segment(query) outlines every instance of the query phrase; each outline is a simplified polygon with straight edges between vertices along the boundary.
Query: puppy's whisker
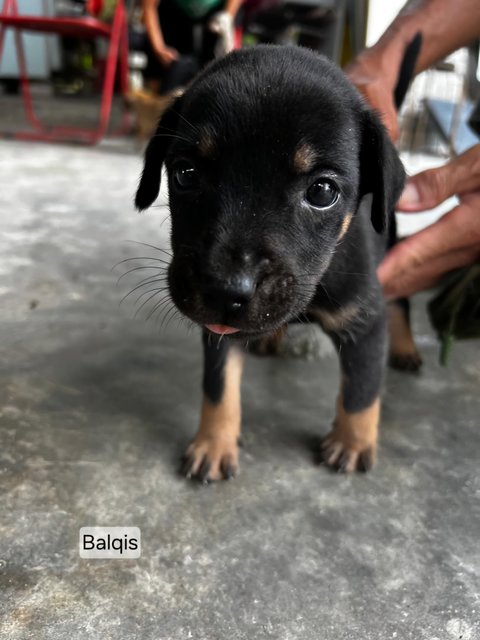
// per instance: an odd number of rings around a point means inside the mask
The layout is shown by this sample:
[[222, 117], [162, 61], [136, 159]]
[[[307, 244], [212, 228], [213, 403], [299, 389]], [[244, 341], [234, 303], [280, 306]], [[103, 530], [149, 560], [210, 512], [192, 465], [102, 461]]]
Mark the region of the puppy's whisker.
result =
[[144, 317], [145, 322], [149, 321], [153, 315], [153, 313], [157, 311], [161, 314], [162, 313], [169, 308], [171, 301], [168, 296], [164, 296], [155, 306], [154, 309], [151, 309], [150, 313]]
[[324, 292], [326, 295], [329, 301], [332, 305], [334, 304], [332, 299], [328, 291], [325, 287], [320, 281], [318, 284], [318, 285]]
[[176, 329], [178, 329], [181, 327], [183, 318], [179, 316], [178, 311], [172, 318], [172, 323], [175, 318], [177, 319], [176, 325]]
[[153, 292], [165, 291], [168, 290], [168, 286], [161, 286], [163, 287], [158, 287], [153, 289], [149, 289], [138, 296], [134, 304], [137, 304], [140, 300], [141, 298], [150, 293]]
[[193, 331], [196, 326], [193, 322], [185, 317], [184, 318], [187, 330], [187, 335], [190, 335]]
[[170, 301], [171, 301], [170, 296], [168, 293], [164, 298], [155, 304], [151, 311], [149, 313], [146, 318], [146, 321], [150, 319], [157, 309], [161, 307], [163, 303]]
[[[195, 137], [191, 137], [191, 138], [188, 137], [189, 133], [185, 132], [183, 139], [189, 143], [190, 144], [195, 144], [196, 140], [196, 136], [198, 135], [197, 129], [193, 132], [195, 133]], [[169, 128], [162, 124], [161, 129], [161, 130], [174, 135], [175, 136], [179, 136], [178, 131], [174, 129]], [[192, 123], [190, 123], [184, 119], [186, 118], [183, 119], [190, 125]]]
[[183, 137], [179, 135], [167, 133], [161, 134], [163, 133], [158, 133], [154, 135], [153, 134], [152, 138], [164, 137], [168, 137], [173, 139], [177, 139], [187, 143], [187, 144], [191, 144], [192, 142], [190, 139]]
[[160, 330], [163, 330], [164, 326], [166, 329], [167, 323], [166, 325], [167, 318], [175, 311], [175, 307], [172, 303], [172, 305], [166, 312], [164, 316], [160, 325]]
[[[145, 306], [151, 300], [157, 296], [165, 291], [165, 288], [158, 288], [160, 289], [155, 289], [153, 293], [141, 304], [137, 310], [134, 315], [134, 317], [137, 317], [140, 312]], [[136, 300], [135, 304], [137, 304], [140, 299], [140, 297]], [[153, 291], [151, 290], [150, 290], [146, 293], [150, 293]], [[141, 294], [144, 295], [146, 294]]]
[[175, 319], [175, 317], [179, 315], [179, 310], [175, 308], [173, 314], [171, 314], [165, 326], [166, 329], [170, 323]]
[[140, 266], [131, 269], [127, 271], [118, 278], [116, 284], [118, 285], [122, 279], [131, 273], [139, 270], [143, 270], [154, 269], [159, 272], [163, 270], [157, 266]]
[[160, 228], [164, 225], [166, 221], [170, 218], [170, 214], [168, 213], [161, 222], [160, 224]]
[[[168, 271], [168, 267], [161, 265], [141, 265], [129, 269], [119, 276], [116, 283], [117, 284], [125, 277], [130, 274], [136, 271], [143, 270], [149, 270], [153, 269], [158, 271], [159, 275], [164, 275], [162, 276], [167, 277]], [[153, 275], [148, 277], [154, 277]]]
[[137, 283], [137, 285], [147, 285], [159, 283], [164, 283], [168, 281], [168, 277], [166, 275], [164, 276], [159, 277], [153, 276], [148, 276], [150, 277], [144, 279]]
[[168, 261], [158, 258], [150, 256], [139, 256], [137, 257], [132, 257], [125, 259], [122, 260], [116, 263], [112, 268], [112, 270], [121, 264], [133, 261], [146, 260], [158, 262], [167, 265], [171, 264]]
[[185, 316], [181, 315], [178, 320], [177, 325], [178, 328], [185, 328], [187, 335], [190, 335], [191, 329], [191, 328], [186, 321], [186, 320]]
[[199, 136], [199, 131], [198, 127], [197, 127], [184, 116], [179, 112], [173, 109], [171, 110], [188, 125], [189, 125], [192, 130], [196, 135], [197, 136]]
[[136, 286], [131, 290], [120, 300], [119, 305], [119, 306], [131, 295], [136, 291], [142, 287], [145, 286], [149, 286], [147, 285], [152, 284], [156, 281], [151, 281], [153, 282], [144, 282]]
[[127, 240], [127, 242], [136, 244], [152, 248], [161, 252], [164, 253], [170, 257], [172, 256], [172, 254], [166, 250], [160, 247], [147, 243], [139, 241], [131, 240]]
[[299, 312], [292, 318], [300, 323], [309, 323], [309, 321], [307, 317], [303, 312]]
[[161, 130], [164, 131], [172, 133], [177, 134], [177, 131], [178, 130], [167, 127], [163, 124], [162, 123]]
[[188, 318], [185, 315], [181, 314], [180, 323], [180, 325], [185, 325], [187, 333], [187, 335], [190, 335], [193, 330], [197, 325], [196, 325]]

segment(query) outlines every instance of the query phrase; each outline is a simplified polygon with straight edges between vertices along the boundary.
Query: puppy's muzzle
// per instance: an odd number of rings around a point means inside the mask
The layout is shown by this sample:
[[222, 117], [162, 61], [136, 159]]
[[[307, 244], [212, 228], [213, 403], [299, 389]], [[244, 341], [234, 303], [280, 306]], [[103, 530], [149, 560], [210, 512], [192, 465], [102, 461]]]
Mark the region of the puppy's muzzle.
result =
[[300, 304], [297, 295], [294, 275], [285, 263], [277, 258], [261, 256], [247, 260], [232, 251], [227, 253], [203, 254], [201, 259], [194, 255], [178, 253], [174, 258], [169, 273], [169, 283], [172, 299], [181, 312], [195, 322], [203, 326], [218, 325], [234, 327], [243, 334], [255, 334], [269, 332], [284, 324], [288, 316], [295, 313]]

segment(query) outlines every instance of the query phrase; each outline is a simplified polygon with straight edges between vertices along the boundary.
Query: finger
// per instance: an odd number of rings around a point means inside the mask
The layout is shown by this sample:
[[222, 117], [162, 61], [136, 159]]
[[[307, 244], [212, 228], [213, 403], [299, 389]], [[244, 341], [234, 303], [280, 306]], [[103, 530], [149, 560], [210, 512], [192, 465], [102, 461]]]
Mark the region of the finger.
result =
[[369, 105], [377, 112], [392, 139], [397, 140], [399, 136], [398, 120], [397, 111], [394, 104], [394, 87], [398, 70], [397, 61], [391, 57], [387, 59], [380, 55], [371, 51], [359, 56], [346, 68], [346, 74], [357, 89], [364, 97]]
[[399, 132], [397, 112], [393, 102], [393, 95], [386, 92], [384, 86], [377, 86], [373, 84], [356, 85], [370, 105], [378, 115], [390, 136], [393, 141], [397, 141], [399, 137]]
[[383, 110], [378, 112], [380, 116], [381, 120], [393, 142], [397, 142], [400, 136], [400, 131], [398, 123], [397, 115], [397, 111], [392, 101], [388, 103], [383, 105]]
[[168, 68], [172, 62], [172, 60], [168, 53], [163, 53], [158, 56], [160, 62], [164, 67]]
[[413, 294], [430, 288], [436, 285], [443, 276], [450, 271], [462, 267], [475, 263], [480, 259], [480, 249], [477, 247], [472, 248], [458, 249], [438, 257], [417, 270], [406, 273], [392, 281], [384, 287], [384, 294], [389, 301], [403, 297], [407, 297]]
[[377, 274], [381, 283], [385, 286], [406, 271], [419, 268], [423, 265], [436, 257], [457, 249], [468, 248], [476, 245], [480, 247], [480, 193], [463, 198], [460, 204], [435, 223], [399, 242], [387, 255], [379, 267]]
[[408, 180], [404, 191], [398, 203], [397, 208], [402, 211], [419, 211], [433, 208], [448, 198], [454, 195], [460, 195], [480, 189], [480, 143], [451, 161], [437, 168], [426, 170], [412, 177]]

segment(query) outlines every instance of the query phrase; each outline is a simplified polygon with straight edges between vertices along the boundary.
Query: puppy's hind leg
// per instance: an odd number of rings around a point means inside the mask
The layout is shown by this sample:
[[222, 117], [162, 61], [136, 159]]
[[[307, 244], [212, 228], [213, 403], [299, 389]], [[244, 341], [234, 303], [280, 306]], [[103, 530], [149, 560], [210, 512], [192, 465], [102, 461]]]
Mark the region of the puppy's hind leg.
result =
[[228, 339], [204, 334], [203, 338], [204, 352], [204, 370], [203, 389], [204, 393], [199, 430], [185, 453], [182, 466], [182, 473], [188, 477], [196, 477], [204, 483], [234, 477], [238, 469], [238, 444], [241, 420], [240, 387], [244, 356], [241, 350], [230, 343]]
[[389, 356], [389, 365], [395, 369], [412, 372], [417, 372], [422, 364], [422, 358], [416, 347], [411, 330], [410, 323], [410, 304], [408, 298], [403, 298], [388, 303], [388, 319], [390, 343]]
[[[400, 298], [389, 303], [387, 308], [388, 312], [389, 342], [389, 364], [392, 368], [405, 371], [414, 372], [418, 371], [422, 364], [422, 358], [416, 347], [411, 330], [410, 321], [410, 303], [408, 298]], [[397, 223], [394, 213], [391, 218], [388, 233], [388, 249], [392, 249], [398, 243], [397, 232]]]

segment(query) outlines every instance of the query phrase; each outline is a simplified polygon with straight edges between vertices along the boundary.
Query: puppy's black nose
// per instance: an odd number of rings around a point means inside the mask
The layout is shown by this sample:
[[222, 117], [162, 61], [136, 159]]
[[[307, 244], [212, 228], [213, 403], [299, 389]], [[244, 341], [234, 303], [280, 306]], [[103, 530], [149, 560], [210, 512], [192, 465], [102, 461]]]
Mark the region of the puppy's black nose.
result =
[[211, 283], [206, 287], [204, 296], [207, 304], [217, 307], [221, 307], [231, 311], [240, 311], [253, 297], [256, 290], [257, 284], [254, 278], [249, 275], [241, 275], [222, 281], [217, 280]]

